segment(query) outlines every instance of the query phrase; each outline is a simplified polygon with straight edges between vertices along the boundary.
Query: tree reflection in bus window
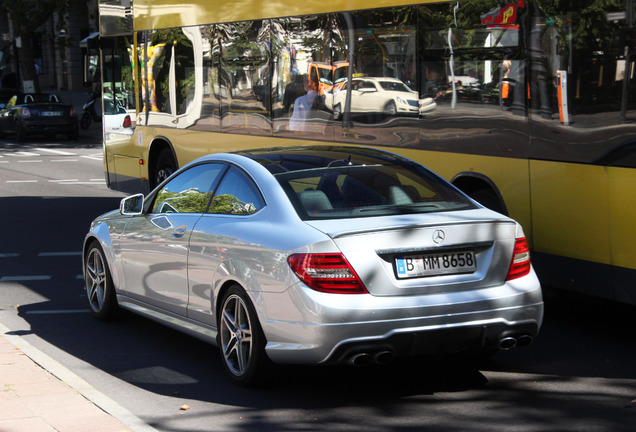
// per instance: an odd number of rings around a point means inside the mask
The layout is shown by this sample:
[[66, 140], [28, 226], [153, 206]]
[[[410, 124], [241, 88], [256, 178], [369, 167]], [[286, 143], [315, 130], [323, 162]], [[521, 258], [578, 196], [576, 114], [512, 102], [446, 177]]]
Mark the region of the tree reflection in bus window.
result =
[[[145, 36], [150, 38], [146, 48], [140, 50], [142, 100], [149, 105], [143, 107], [143, 111], [171, 114], [173, 121], [175, 116], [186, 114], [189, 106], [193, 102], [195, 93], [195, 66], [193, 42], [184, 32], [181, 28], [157, 30]], [[148, 122], [166, 125], [171, 125], [170, 121], [158, 118], [153, 121], [152, 115]]]
[[221, 45], [220, 85], [222, 116], [221, 125], [224, 132], [266, 135], [271, 134], [271, 124], [270, 119], [271, 103], [269, 31], [270, 25], [269, 20], [251, 21], [217, 25], [218, 33]]

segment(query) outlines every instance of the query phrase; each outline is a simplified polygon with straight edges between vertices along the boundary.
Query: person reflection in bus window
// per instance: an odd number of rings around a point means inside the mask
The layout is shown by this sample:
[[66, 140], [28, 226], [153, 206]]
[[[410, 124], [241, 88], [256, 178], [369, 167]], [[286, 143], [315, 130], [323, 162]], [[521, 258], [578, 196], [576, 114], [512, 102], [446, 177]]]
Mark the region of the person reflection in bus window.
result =
[[303, 83], [306, 93], [296, 99], [294, 103], [292, 116], [290, 119], [290, 130], [299, 131], [305, 131], [305, 123], [310, 113], [315, 107], [319, 99], [318, 91], [314, 86], [309, 84], [308, 76], [304, 75], [303, 78]]
[[442, 98], [444, 94], [443, 90], [444, 82], [444, 68], [442, 63], [436, 62], [432, 62], [423, 64], [423, 71], [424, 73], [422, 87], [422, 97], [425, 98], [429, 97], [438, 100]]
[[305, 82], [307, 78], [300, 75], [295, 75], [294, 79], [285, 88], [283, 100], [283, 104], [285, 112], [285, 114], [288, 114], [296, 99], [302, 96], [306, 93], [306, 86]]

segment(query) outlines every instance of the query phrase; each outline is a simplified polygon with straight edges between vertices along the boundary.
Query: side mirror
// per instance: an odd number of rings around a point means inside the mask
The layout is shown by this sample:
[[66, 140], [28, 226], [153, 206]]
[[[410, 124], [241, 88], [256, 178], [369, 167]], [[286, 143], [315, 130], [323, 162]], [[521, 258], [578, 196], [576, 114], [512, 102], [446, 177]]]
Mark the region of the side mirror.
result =
[[120, 205], [120, 214], [127, 216], [134, 216], [141, 215], [143, 211], [144, 199], [144, 194], [137, 194], [125, 198], [121, 200]]

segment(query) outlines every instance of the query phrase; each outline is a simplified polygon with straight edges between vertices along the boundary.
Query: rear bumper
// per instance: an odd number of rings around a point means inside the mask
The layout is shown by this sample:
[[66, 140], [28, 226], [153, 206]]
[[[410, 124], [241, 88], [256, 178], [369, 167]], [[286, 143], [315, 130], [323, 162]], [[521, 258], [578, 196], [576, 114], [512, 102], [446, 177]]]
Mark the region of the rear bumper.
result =
[[530, 343], [537, 335], [543, 319], [543, 304], [540, 285], [532, 272], [528, 277], [509, 282], [502, 286], [457, 293], [396, 297], [375, 297], [368, 295], [338, 295], [317, 293], [304, 287], [285, 293], [291, 297], [283, 299], [276, 295], [279, 311], [286, 301], [294, 303], [301, 300], [305, 309], [314, 313], [303, 320], [281, 320], [271, 316], [262, 323], [268, 343], [266, 347], [267, 354], [274, 362], [310, 364], [350, 362], [359, 353], [374, 355], [388, 352], [393, 356], [422, 355], [457, 352], [488, 348], [497, 349], [505, 338], [506, 348]]

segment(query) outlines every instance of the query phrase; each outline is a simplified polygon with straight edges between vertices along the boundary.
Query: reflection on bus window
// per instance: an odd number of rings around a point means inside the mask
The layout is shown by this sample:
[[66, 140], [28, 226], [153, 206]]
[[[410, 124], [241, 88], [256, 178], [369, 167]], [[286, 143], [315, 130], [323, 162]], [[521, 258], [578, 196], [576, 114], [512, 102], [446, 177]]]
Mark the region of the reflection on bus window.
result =
[[117, 134], [131, 135], [134, 129], [135, 109], [133, 66], [132, 51], [133, 53], [132, 37], [120, 36], [118, 37], [106, 38], [102, 41], [103, 77], [102, 87], [103, 109], [103, 129], [108, 138]]
[[142, 110], [148, 117], [148, 124], [159, 125], [182, 128], [188, 127], [198, 119], [200, 111], [201, 75], [201, 54], [202, 46], [200, 30], [196, 27], [192, 28], [164, 29], [151, 32], [143, 32], [138, 39], [142, 42], [139, 51]]
[[323, 15], [319, 16], [307, 16], [272, 20], [272, 52], [275, 67], [272, 84], [272, 114], [275, 133], [303, 135], [321, 139], [331, 138], [327, 126], [330, 116], [325, 107], [325, 98], [329, 98], [333, 80], [332, 69], [332, 60], [329, 44], [331, 37], [329, 26], [333, 19], [333, 15]]
[[271, 107], [270, 86], [270, 73], [269, 66], [270, 56], [268, 43], [269, 39], [269, 21], [265, 20], [259, 21], [222, 24], [217, 26], [221, 43], [221, 57], [220, 86], [222, 111], [223, 115], [221, 124], [224, 131], [236, 133], [261, 134], [271, 134], [270, 114]]

